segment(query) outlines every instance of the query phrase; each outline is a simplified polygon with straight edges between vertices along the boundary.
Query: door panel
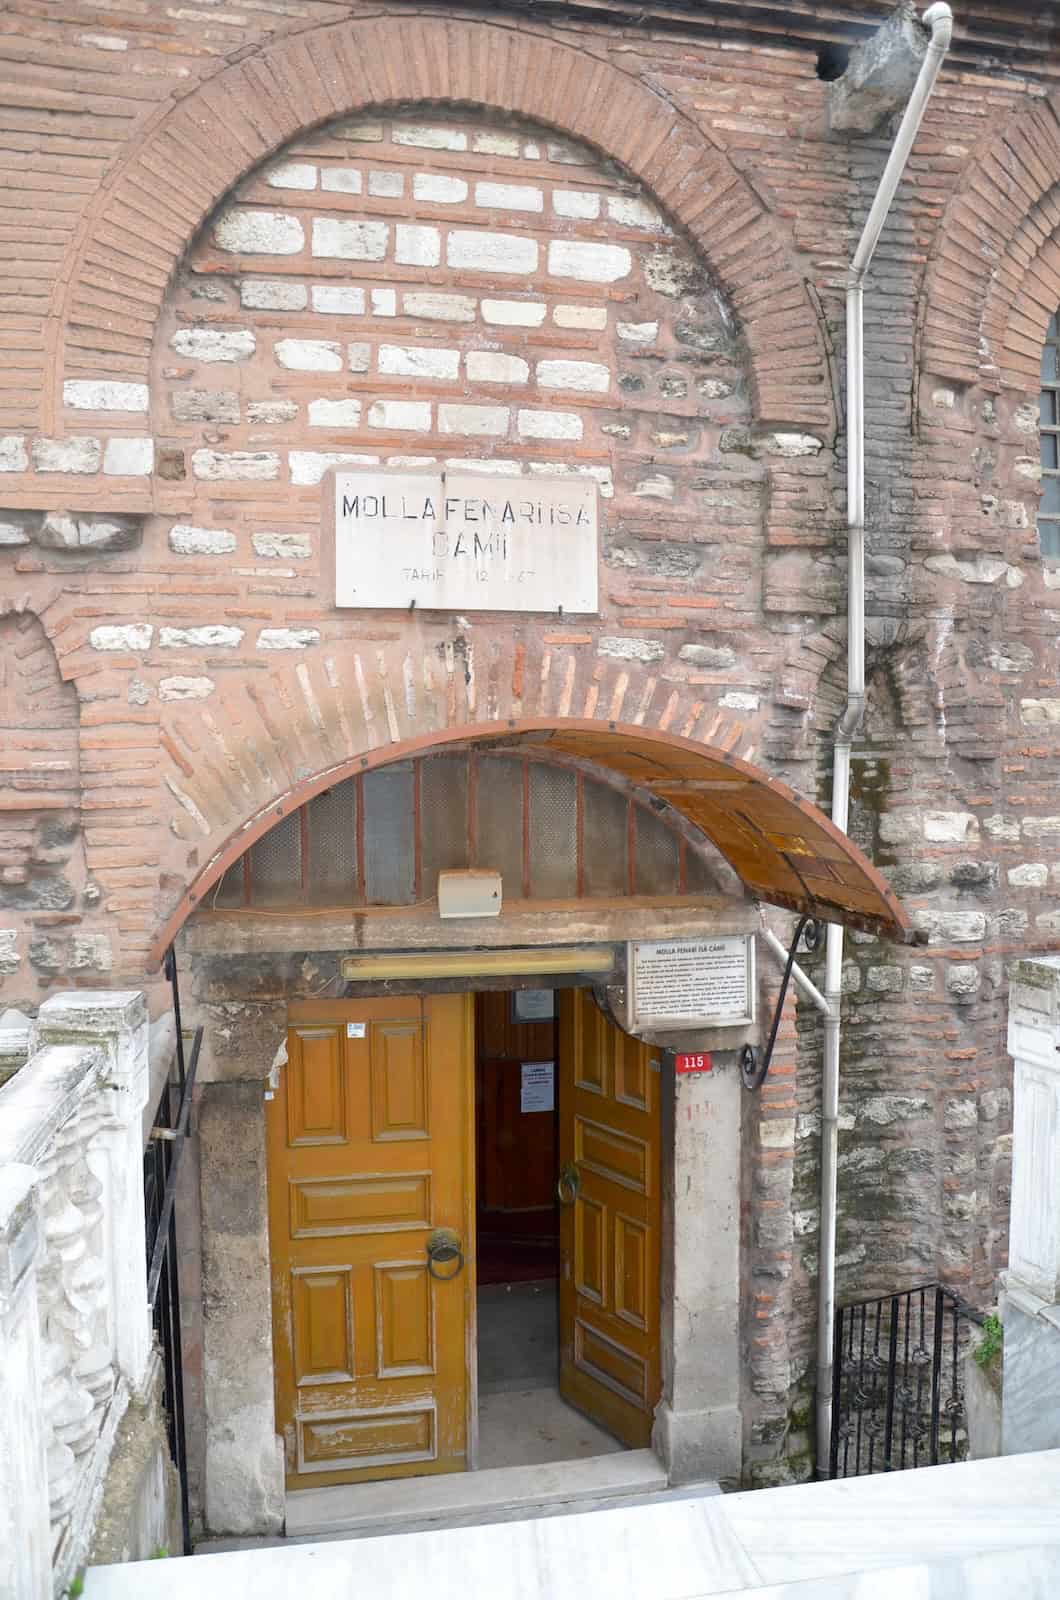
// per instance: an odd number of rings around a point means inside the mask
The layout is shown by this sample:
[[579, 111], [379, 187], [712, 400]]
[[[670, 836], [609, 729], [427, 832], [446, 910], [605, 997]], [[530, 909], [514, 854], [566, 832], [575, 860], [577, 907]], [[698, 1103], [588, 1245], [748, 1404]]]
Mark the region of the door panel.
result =
[[647, 1446], [660, 1390], [660, 1124], [658, 1051], [626, 1036], [608, 1022], [585, 990], [564, 991], [560, 1011], [560, 1169], [565, 1175], [561, 1191], [571, 1201], [561, 1206], [561, 1269], [560, 1292], [561, 1392], [567, 1400], [633, 1447]]
[[[471, 997], [453, 995], [290, 1006], [287, 1062], [267, 1112], [274, 1352], [277, 1422], [285, 1444], [289, 1489], [464, 1469], [473, 1450], [473, 1389], [468, 1364], [474, 1300], [473, 1066]], [[428, 1272], [427, 1240], [441, 1226], [459, 1235], [466, 1265], [451, 1281]]]

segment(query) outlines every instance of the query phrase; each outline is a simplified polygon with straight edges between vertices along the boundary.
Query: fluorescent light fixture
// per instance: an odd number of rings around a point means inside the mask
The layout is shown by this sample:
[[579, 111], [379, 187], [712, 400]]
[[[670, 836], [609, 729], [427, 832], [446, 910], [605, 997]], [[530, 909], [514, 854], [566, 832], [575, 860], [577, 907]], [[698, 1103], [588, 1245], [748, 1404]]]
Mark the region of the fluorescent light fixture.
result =
[[346, 981], [369, 981], [387, 979], [472, 978], [488, 976], [541, 976], [571, 974], [609, 974], [614, 968], [614, 955], [611, 947], [590, 945], [468, 951], [405, 953], [352, 956], [341, 959], [341, 974]]

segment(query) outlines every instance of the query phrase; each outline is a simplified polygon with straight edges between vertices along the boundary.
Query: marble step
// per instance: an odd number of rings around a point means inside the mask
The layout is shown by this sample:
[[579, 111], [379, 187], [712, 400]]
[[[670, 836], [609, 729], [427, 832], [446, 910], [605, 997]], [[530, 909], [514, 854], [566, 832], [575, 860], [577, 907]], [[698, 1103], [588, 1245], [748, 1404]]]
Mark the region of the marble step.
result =
[[[363, 1536], [444, 1526], [465, 1526], [536, 1515], [552, 1510], [585, 1510], [594, 1503], [633, 1498], [667, 1489], [667, 1474], [652, 1451], [645, 1449], [541, 1465], [521, 1466], [294, 1491], [286, 1498], [286, 1530], [288, 1539], [333, 1535]], [[717, 1492], [717, 1485], [703, 1485], [699, 1493]]]

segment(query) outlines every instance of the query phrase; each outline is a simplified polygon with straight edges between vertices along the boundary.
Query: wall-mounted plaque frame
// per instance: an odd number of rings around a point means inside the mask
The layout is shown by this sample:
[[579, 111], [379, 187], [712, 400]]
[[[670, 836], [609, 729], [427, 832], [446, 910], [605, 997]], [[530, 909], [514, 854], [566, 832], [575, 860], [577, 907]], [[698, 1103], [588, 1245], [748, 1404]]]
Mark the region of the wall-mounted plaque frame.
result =
[[593, 478], [571, 476], [512, 477], [453, 469], [443, 473], [431, 470], [368, 468], [336, 471], [333, 475], [336, 607], [422, 609], [465, 612], [471, 610], [594, 614], [598, 609], [599, 486]]
[[688, 940], [630, 942], [627, 951], [627, 988], [628, 1026], [634, 1030], [659, 1030], [691, 1028], [750, 1027], [755, 1021], [755, 943], [753, 933]]

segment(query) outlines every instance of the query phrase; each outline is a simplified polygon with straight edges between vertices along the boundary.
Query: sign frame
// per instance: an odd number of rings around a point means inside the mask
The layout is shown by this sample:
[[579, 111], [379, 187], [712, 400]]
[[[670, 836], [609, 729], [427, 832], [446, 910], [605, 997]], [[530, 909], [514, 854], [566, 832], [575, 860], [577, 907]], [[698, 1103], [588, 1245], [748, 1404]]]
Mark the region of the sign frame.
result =
[[[626, 982], [628, 1027], [632, 1031], [651, 1031], [702, 1030], [719, 1028], [747, 1029], [754, 1026], [756, 1010], [756, 940], [753, 932], [687, 938], [627, 942]], [[644, 1014], [638, 1003], [638, 967], [649, 953], [663, 951], [669, 946], [691, 948], [705, 945], [742, 946], [747, 1006], [740, 1014], [681, 1009], [662, 1015]]]
[[[456, 612], [480, 611], [511, 615], [600, 614], [601, 496], [597, 480], [585, 474], [514, 474], [479, 471], [454, 462], [447, 466], [338, 465], [323, 475], [323, 524], [329, 532], [321, 556], [330, 571], [332, 599], [336, 610]], [[359, 539], [341, 509], [362, 501], [373, 509]]]

